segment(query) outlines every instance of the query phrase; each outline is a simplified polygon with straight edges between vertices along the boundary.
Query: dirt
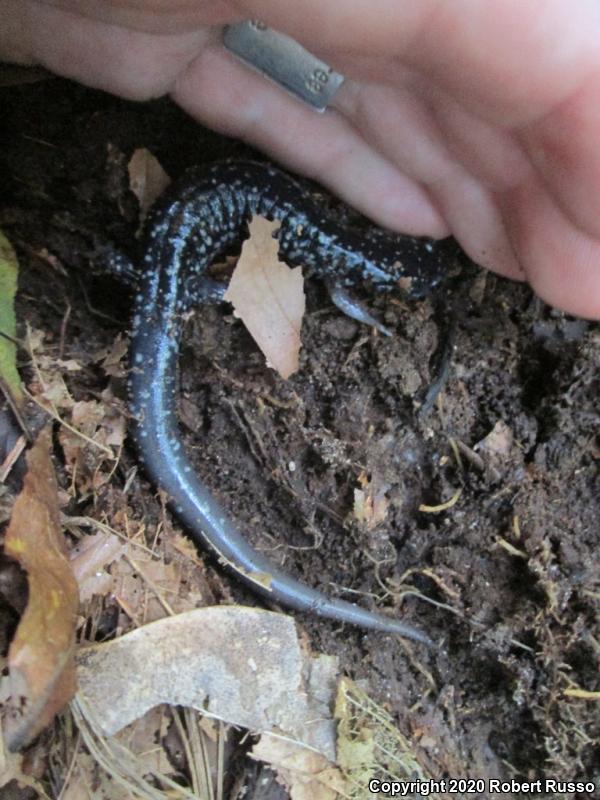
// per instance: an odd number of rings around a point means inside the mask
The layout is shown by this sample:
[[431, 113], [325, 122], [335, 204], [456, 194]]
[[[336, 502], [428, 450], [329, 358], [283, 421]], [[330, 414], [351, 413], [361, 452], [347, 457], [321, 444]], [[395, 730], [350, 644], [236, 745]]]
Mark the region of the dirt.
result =
[[[313, 649], [338, 655], [347, 674], [367, 682], [372, 695], [389, 708], [432, 776], [575, 779], [600, 781], [600, 707], [597, 694], [586, 699], [570, 696], [568, 690], [600, 691], [599, 432], [600, 328], [547, 308], [524, 286], [486, 274], [459, 258], [445, 287], [432, 299], [409, 304], [398, 298], [369, 297], [367, 302], [395, 333], [389, 340], [340, 315], [316, 280], [309, 282], [300, 371], [286, 382], [266, 367], [253, 342], [227, 306], [202, 311], [188, 321], [181, 359], [181, 419], [186, 442], [201, 476], [243, 528], [250, 541], [293, 574], [326, 592], [402, 615], [441, 645], [438, 651], [297, 614]], [[109, 347], [125, 327], [131, 298], [110, 279], [90, 276], [89, 261], [109, 239], [139, 259], [136, 199], [127, 191], [127, 162], [135, 148], [148, 147], [172, 177], [191, 164], [250, 152], [242, 145], [200, 128], [167, 101], [135, 105], [56, 79], [2, 89], [0, 176], [3, 189], [0, 224], [17, 248], [21, 265], [19, 310], [21, 331], [26, 322], [44, 331], [67, 358]], [[66, 510], [108, 516], [136, 462], [134, 452], [127, 447], [110, 486]], [[146, 520], [149, 541], [165, 513], [154, 490], [139, 472], [127, 485], [127, 506]], [[206, 570], [216, 598], [256, 604], [255, 598], [206, 556]], [[450, 373], [429, 413], [421, 411], [428, 384], [437, 376], [436, 352], [450, 334], [454, 337]], [[67, 376], [75, 399], [97, 397], [110, 380], [99, 368]], [[376, 501], [380, 515], [359, 522], [352, 508], [357, 488]], [[123, 381], [111, 380], [116, 397], [125, 398]], [[565, 792], [561, 797], [590, 796]]]

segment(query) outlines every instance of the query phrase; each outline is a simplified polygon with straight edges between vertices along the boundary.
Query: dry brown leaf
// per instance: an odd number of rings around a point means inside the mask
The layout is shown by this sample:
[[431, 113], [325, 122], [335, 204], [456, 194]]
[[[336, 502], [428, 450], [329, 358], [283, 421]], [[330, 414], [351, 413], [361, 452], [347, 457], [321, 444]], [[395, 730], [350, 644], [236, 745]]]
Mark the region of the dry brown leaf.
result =
[[279, 781], [288, 789], [292, 800], [334, 800], [338, 797], [348, 797], [348, 791], [345, 780], [340, 771], [322, 755], [300, 746], [296, 743], [263, 735], [250, 753], [253, 758], [267, 763], [276, 770]]
[[106, 571], [105, 567], [117, 560], [125, 553], [126, 546], [116, 535], [106, 532], [97, 532], [97, 533], [83, 537], [71, 551], [70, 556], [71, 566], [79, 587], [79, 593], [82, 603], [96, 594], [105, 595], [112, 591], [114, 580], [111, 574]]
[[249, 225], [250, 237], [243, 245], [241, 255], [224, 298], [233, 304], [236, 316], [240, 318], [266, 357], [269, 364], [275, 368], [283, 378], [287, 378], [298, 369], [299, 359], [301, 323], [305, 308], [305, 299], [301, 268], [292, 269], [278, 259], [278, 243], [273, 234], [280, 224], [258, 217], [253, 217]]
[[106, 375], [122, 378], [126, 376], [127, 372], [127, 362], [129, 347], [128, 341], [120, 333], [110, 345], [94, 353], [94, 360], [98, 362]]
[[77, 372], [82, 370], [83, 368], [82, 364], [78, 361], [74, 359], [56, 359], [55, 363], [57, 367], [67, 372]]
[[478, 452], [491, 459], [504, 459], [509, 456], [514, 440], [514, 434], [511, 428], [502, 420], [498, 420], [492, 429], [473, 449]]
[[170, 721], [169, 709], [162, 704], [150, 710], [145, 715], [123, 730], [117, 736], [118, 740], [136, 757], [136, 765], [143, 775], [159, 772], [169, 776], [177, 771], [169, 761], [164, 748], [161, 743], [167, 732]]
[[43, 356], [37, 360], [37, 376], [29, 383], [29, 390], [43, 406], [60, 410], [72, 408], [74, 401], [67, 387], [62, 374], [56, 365], [56, 361]]
[[9, 682], [11, 694], [10, 713], [7, 723], [7, 741], [11, 750], [22, 747], [40, 732], [69, 700], [75, 691], [75, 677], [73, 659], [74, 634], [78, 601], [77, 585], [70, 567], [60, 526], [56, 479], [50, 458], [51, 429], [46, 427], [27, 455], [27, 471], [21, 491], [15, 502], [5, 540], [5, 553], [15, 558], [28, 575], [29, 595], [28, 604], [9, 650]]
[[128, 165], [130, 188], [137, 198], [140, 206], [140, 221], [144, 219], [149, 209], [158, 197], [170, 183], [170, 178], [154, 155], [145, 148], [139, 148], [134, 151]]
[[337, 663], [331, 658], [309, 659], [302, 653], [293, 620], [286, 615], [241, 606], [218, 606], [198, 609], [146, 625], [114, 641], [86, 648], [78, 653], [79, 698], [87, 706], [105, 735], [114, 734], [161, 702], [195, 708], [209, 715], [254, 731], [276, 733], [316, 749], [331, 760], [335, 757], [335, 728], [330, 712], [335, 687]]
[[200, 570], [196, 567], [196, 563], [170, 554], [170, 546], [166, 547], [166, 557], [171, 559], [167, 564], [164, 559], [143, 550], [138, 550], [126, 544], [128, 558], [121, 559], [112, 565], [111, 570], [112, 586], [111, 590], [121, 609], [119, 625], [122, 629], [129, 629], [131, 619], [139, 626], [163, 618], [167, 612], [180, 613], [194, 609], [214, 601]]
[[97, 760], [83, 749], [77, 753], [76, 766], [71, 772], [67, 773], [67, 783], [61, 788], [60, 800], [133, 800], [133, 795], [127, 786], [123, 786], [114, 780], [114, 776], [100, 768]]
[[382, 484], [374, 479], [370, 481], [363, 472], [359, 478], [362, 488], [354, 490], [354, 496], [353, 515], [357, 521], [365, 523], [370, 531], [386, 520], [390, 502], [386, 495], [389, 488], [389, 484]]
[[22, 797], [30, 797], [31, 793], [22, 790], [29, 788], [35, 792], [38, 798], [48, 798], [38, 780], [30, 774], [26, 774], [30, 765], [26, 756], [20, 753], [14, 753], [6, 752], [0, 737], [0, 799], [5, 800], [17, 800]]
[[[58, 435], [63, 451], [67, 469], [74, 479], [74, 486], [81, 497], [97, 491], [108, 482], [114, 461], [108, 456], [111, 446], [119, 448], [123, 445], [126, 433], [126, 425], [124, 417], [112, 405], [92, 400], [74, 402], [69, 419], [69, 414], [63, 416], [69, 427], [61, 426]], [[101, 469], [105, 462], [109, 462], [106, 469]]]
[[[61, 375], [55, 374], [46, 381], [43, 389], [37, 393], [37, 398], [44, 407], [49, 407], [43, 403], [44, 399], [50, 406], [56, 409], [68, 409], [72, 407], [74, 402]], [[32, 385], [29, 387], [35, 391], [36, 387]]]
[[71, 415], [71, 423], [75, 429], [102, 446], [109, 446], [113, 445], [119, 447], [123, 445], [126, 431], [126, 426], [124, 416], [115, 411], [113, 407], [103, 402], [93, 401], [79, 401], [74, 404]]
[[92, 438], [100, 425], [103, 419], [105, 411], [100, 403], [95, 400], [89, 401], [79, 401], [75, 403], [72, 409], [71, 421], [74, 427], [86, 436]]

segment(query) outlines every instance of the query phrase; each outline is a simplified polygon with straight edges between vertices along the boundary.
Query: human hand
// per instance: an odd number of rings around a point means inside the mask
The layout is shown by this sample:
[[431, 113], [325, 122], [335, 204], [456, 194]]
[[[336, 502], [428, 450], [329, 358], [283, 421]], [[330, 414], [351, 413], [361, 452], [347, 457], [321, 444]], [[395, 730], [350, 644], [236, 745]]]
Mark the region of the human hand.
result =
[[[442, 236], [452, 233], [475, 261], [508, 277], [528, 280], [543, 300], [573, 313], [600, 319], [600, 6], [593, 0], [570, 4], [562, 0], [504, 0], [498, 3], [380, 0], [375, 14], [368, 0], [296, 0], [292, 3], [271, 0], [0, 0], [0, 57], [25, 63], [41, 63], [53, 71], [126, 97], [142, 99], [168, 93], [199, 121], [258, 146], [281, 162], [316, 179], [381, 224], [409, 233]], [[319, 115], [236, 62], [220, 45], [220, 25], [245, 18], [258, 18], [293, 37], [348, 77], [327, 113]]]

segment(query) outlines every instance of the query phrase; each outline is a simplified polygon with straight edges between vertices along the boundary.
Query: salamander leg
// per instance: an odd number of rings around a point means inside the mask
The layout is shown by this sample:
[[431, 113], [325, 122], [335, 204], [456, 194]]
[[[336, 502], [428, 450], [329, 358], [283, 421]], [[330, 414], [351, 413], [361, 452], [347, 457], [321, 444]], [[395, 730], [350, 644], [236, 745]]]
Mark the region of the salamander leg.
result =
[[189, 310], [198, 306], [207, 304], [212, 305], [217, 305], [223, 302], [227, 287], [227, 283], [222, 283], [204, 275], [199, 276], [193, 275], [187, 279], [183, 293], [182, 298], [184, 310]]
[[325, 283], [332, 301], [337, 308], [347, 316], [369, 326], [373, 327], [385, 336], [392, 336], [392, 332], [374, 317], [361, 302], [352, 296], [348, 290], [338, 285], [333, 281], [327, 280]]

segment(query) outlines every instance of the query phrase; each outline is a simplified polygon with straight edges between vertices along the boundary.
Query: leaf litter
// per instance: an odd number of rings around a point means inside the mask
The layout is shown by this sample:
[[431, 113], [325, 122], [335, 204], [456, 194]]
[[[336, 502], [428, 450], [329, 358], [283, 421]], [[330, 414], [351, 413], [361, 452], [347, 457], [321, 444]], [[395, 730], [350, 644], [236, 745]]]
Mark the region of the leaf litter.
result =
[[[66, 545], [60, 526], [58, 486], [51, 458], [52, 441], [50, 425], [44, 425], [35, 437], [27, 430], [28, 438], [33, 439], [30, 448], [11, 463], [4, 475], [5, 480], [11, 477], [13, 467], [19, 466], [19, 477], [14, 477], [16, 495], [4, 535], [4, 556], [17, 562], [27, 576], [28, 592], [26, 605], [8, 650], [7, 673], [2, 678], [2, 694], [5, 698], [4, 739], [9, 750], [15, 751], [25, 746], [41, 732], [73, 696], [75, 689], [74, 644], [75, 625], [78, 602], [77, 586], [68, 562]], [[10, 395], [15, 426], [25, 424], [25, 402], [16, 365], [16, 322], [13, 308], [17, 282], [18, 264], [14, 251], [4, 236], [0, 234], [0, 329], [3, 334], [0, 344], [0, 374], [6, 398]], [[3, 422], [9, 420], [10, 412], [3, 408]]]
[[69, 565], [59, 517], [57, 484], [50, 458], [50, 431], [47, 426], [27, 454], [27, 470], [21, 491], [16, 499], [4, 543], [5, 553], [15, 559], [27, 573], [29, 588], [29, 600], [9, 650], [8, 659], [9, 674], [7, 678], [11, 697], [5, 731], [9, 748], [13, 750], [21, 748], [38, 734], [73, 695], [75, 689], [74, 654], [74, 635], [78, 600], [77, 585]]

